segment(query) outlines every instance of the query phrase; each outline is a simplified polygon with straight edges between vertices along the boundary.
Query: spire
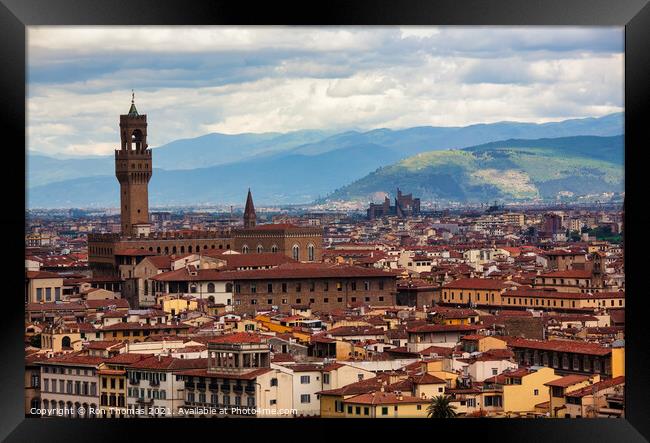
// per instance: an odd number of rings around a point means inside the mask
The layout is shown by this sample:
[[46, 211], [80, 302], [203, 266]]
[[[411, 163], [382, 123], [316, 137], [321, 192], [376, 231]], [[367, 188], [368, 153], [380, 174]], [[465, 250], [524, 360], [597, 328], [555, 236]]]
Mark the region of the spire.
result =
[[256, 215], [252, 195], [250, 188], [249, 187], [244, 213], [244, 228], [250, 228], [256, 226]]
[[134, 116], [138, 116], [139, 115], [134, 103], [134, 91], [132, 88], [132, 98], [131, 105], [129, 110], [128, 115], [132, 117]]

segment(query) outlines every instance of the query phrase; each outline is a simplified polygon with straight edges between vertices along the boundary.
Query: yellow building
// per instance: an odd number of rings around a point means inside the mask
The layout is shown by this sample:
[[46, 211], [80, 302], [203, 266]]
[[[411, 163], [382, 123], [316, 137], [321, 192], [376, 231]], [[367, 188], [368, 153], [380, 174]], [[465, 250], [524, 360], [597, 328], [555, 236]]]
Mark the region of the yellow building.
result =
[[511, 282], [507, 282], [502, 280], [483, 278], [462, 278], [443, 285], [441, 302], [445, 303], [465, 305], [473, 304], [478, 305], [495, 305], [499, 306], [501, 303], [501, 295], [506, 289], [516, 286]]
[[527, 368], [520, 368], [510, 372], [506, 371], [495, 378], [503, 393], [503, 410], [506, 414], [519, 413], [531, 413], [535, 412], [535, 406], [547, 398], [548, 387], [545, 384], [557, 378], [554, 369], [545, 367], [534, 370]]
[[40, 303], [53, 302], [62, 300], [63, 284], [63, 278], [56, 273], [43, 271], [26, 271], [25, 303]]
[[611, 358], [611, 377], [614, 378], [622, 376], [625, 376], [625, 346], [617, 346], [616, 342], [612, 345]]
[[179, 315], [181, 312], [194, 311], [198, 310], [198, 303], [196, 299], [189, 297], [181, 297], [173, 295], [167, 295], [158, 298], [158, 302], [162, 307], [163, 311], [169, 314], [168, 318]]
[[125, 414], [120, 410], [126, 407], [126, 397], [127, 393], [126, 384], [126, 371], [123, 369], [111, 369], [103, 368], [98, 371], [100, 381], [99, 385], [100, 401], [100, 409], [102, 412], [100, 417], [109, 418], [123, 417]]
[[591, 385], [600, 381], [600, 375], [589, 376], [585, 375], [568, 375], [548, 382], [543, 385], [548, 386], [549, 406], [549, 412], [551, 417], [558, 417], [563, 418], [567, 415], [566, 406], [566, 395], [571, 392], [576, 391]]
[[463, 350], [470, 353], [475, 352], [480, 352], [482, 353], [494, 349], [507, 349], [507, 344], [505, 341], [495, 337], [479, 335], [469, 335], [461, 337], [461, 345], [463, 346]]
[[427, 418], [427, 407], [430, 401], [429, 399], [415, 397], [404, 395], [400, 393], [379, 391], [357, 395], [343, 400], [344, 418]]
[[592, 293], [570, 292], [547, 291], [535, 290], [518, 290], [504, 292], [501, 298], [503, 307], [533, 308], [538, 309], [551, 308], [569, 308], [578, 310], [588, 308], [612, 308], [621, 309], [625, 307], [625, 292], [596, 292]]
[[46, 350], [50, 350], [55, 353], [65, 352], [80, 351], [82, 348], [82, 340], [79, 328], [65, 325], [58, 326], [56, 325], [45, 328], [41, 334], [41, 349]]

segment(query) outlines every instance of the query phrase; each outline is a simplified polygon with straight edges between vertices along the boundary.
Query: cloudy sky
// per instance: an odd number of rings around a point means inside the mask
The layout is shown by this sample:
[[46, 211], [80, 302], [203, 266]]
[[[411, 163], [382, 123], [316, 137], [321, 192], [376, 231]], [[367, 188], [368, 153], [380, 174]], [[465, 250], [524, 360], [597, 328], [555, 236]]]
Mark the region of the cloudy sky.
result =
[[548, 27], [123, 27], [29, 27], [28, 32], [28, 149], [54, 155], [84, 155], [111, 154], [118, 144], [119, 114], [127, 113], [133, 88], [139, 112], [148, 114], [150, 146], [155, 147], [177, 139], [193, 137], [208, 133], [283, 132], [305, 129], [347, 130], [351, 129], [400, 128], [425, 125], [454, 126], [501, 121], [543, 122], [609, 114], [623, 110], [624, 28]]

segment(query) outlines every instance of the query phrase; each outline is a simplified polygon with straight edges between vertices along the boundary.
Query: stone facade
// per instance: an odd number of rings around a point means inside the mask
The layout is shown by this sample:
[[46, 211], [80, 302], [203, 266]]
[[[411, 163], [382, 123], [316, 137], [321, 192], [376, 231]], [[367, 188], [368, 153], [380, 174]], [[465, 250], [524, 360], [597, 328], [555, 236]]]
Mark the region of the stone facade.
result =
[[265, 278], [240, 280], [234, 279], [234, 289], [233, 296], [235, 313], [244, 314], [254, 314], [258, 311], [269, 310], [274, 306], [283, 311], [288, 311], [291, 305], [307, 305], [314, 311], [326, 312], [364, 303], [374, 305], [395, 305], [396, 287], [396, 277], [389, 274], [385, 276], [331, 277], [303, 277], [276, 279]]
[[148, 184], [152, 174], [152, 155], [147, 143], [147, 115], [139, 115], [132, 100], [131, 107], [128, 114], [120, 116], [120, 126], [121, 148], [115, 151], [115, 164], [116, 176], [120, 184], [121, 216], [121, 232], [125, 235], [135, 233], [138, 225], [147, 225], [149, 221], [148, 198]]
[[260, 253], [267, 252], [280, 253], [299, 261], [306, 262], [318, 262], [322, 260], [322, 239], [323, 233], [322, 228], [314, 227], [301, 227], [284, 224], [273, 224], [233, 230], [232, 235], [235, 251], [242, 253]]

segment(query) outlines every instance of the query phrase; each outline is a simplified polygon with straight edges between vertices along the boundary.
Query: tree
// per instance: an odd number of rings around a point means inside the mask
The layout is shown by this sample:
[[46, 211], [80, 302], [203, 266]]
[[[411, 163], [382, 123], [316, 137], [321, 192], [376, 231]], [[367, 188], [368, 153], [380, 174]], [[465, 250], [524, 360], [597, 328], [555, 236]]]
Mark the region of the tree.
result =
[[428, 417], [433, 418], [454, 418], [457, 414], [455, 410], [456, 408], [455, 406], [450, 404], [451, 397], [445, 395], [441, 395], [432, 398], [430, 403], [427, 409]]

